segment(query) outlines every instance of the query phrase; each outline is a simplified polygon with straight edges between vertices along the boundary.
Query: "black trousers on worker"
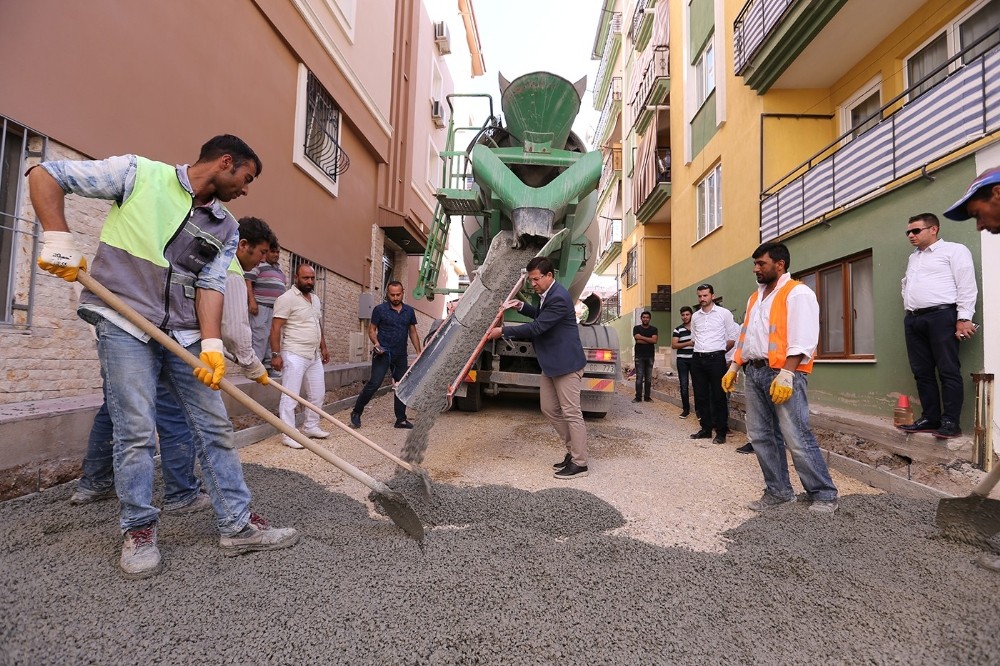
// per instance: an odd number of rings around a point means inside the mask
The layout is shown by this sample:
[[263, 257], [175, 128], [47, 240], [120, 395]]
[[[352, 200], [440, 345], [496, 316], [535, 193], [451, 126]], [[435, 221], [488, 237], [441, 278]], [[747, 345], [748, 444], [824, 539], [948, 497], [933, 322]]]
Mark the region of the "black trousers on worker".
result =
[[707, 431], [715, 430], [717, 435], [726, 435], [728, 431], [728, 395], [722, 390], [721, 381], [728, 368], [724, 351], [701, 353], [695, 351], [691, 365], [691, 374], [694, 392], [695, 404], [702, 430]]
[[692, 359], [679, 357], [676, 360], [682, 410], [685, 415], [690, 412], [689, 387], [689, 380], [690, 376]]
[[959, 342], [955, 336], [958, 310], [954, 307], [917, 314], [908, 313], [904, 319], [905, 340], [910, 366], [915, 380], [922, 411], [922, 417], [935, 424], [944, 420], [959, 423], [964, 397], [959, 358]]

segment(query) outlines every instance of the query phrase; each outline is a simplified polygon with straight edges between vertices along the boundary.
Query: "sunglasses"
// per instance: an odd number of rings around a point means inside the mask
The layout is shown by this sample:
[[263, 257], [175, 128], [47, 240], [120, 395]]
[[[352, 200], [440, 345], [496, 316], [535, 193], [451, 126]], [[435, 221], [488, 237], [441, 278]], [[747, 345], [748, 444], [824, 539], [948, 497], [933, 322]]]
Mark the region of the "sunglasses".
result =
[[921, 228], [907, 229], [905, 232], [906, 236], [916, 235], [929, 228], [930, 227], [923, 227]]

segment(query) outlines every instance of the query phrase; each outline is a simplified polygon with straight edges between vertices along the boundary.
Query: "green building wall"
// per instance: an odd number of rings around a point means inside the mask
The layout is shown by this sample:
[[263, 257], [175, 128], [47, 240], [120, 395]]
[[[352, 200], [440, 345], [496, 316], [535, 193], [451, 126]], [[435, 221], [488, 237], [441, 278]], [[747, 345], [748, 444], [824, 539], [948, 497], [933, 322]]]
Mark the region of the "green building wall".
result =
[[[976, 174], [974, 159], [968, 158], [933, 173], [934, 180], [919, 179], [830, 220], [830, 226], [818, 225], [785, 241], [791, 255], [793, 273], [822, 265], [870, 249], [873, 257], [873, 301], [875, 316], [875, 361], [821, 361], [816, 364], [809, 381], [810, 402], [867, 414], [891, 417], [899, 394], [910, 395], [915, 412], [919, 414], [915, 383], [908, 364], [903, 331], [904, 312], [901, 295], [901, 282], [912, 247], [904, 234], [908, 217], [924, 212], [932, 212], [941, 219], [941, 238], [966, 245], [973, 254], [977, 276], [981, 276], [979, 235], [973, 222], [954, 222], [943, 218], [942, 212], [960, 196]], [[747, 298], [755, 286], [750, 255], [754, 248], [747, 248], [747, 260], [699, 281], [711, 283], [717, 296], [723, 296], [723, 306], [732, 311], [737, 321], [742, 323]], [[973, 428], [974, 388], [969, 375], [983, 368], [982, 337], [976, 337], [972, 343], [961, 344], [960, 359], [966, 387], [961, 426], [967, 433]], [[680, 323], [679, 307], [697, 302], [695, 284], [675, 291], [671, 315], [672, 327]], [[981, 283], [974, 321], [982, 322]]]

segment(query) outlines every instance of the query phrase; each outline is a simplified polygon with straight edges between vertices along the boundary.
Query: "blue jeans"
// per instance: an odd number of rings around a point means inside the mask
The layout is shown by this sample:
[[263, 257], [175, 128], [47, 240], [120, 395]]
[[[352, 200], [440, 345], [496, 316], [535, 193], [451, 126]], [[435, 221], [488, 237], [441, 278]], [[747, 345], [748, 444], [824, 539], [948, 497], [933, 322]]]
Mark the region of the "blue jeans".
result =
[[635, 382], [635, 389], [636, 399], [642, 399], [644, 395], [646, 399], [650, 399], [652, 373], [654, 358], [641, 358], [637, 357], [635, 360], [636, 377]]
[[827, 501], [837, 499], [838, 492], [830, 476], [829, 470], [809, 425], [809, 414], [807, 394], [807, 377], [805, 373], [794, 372], [793, 393], [789, 401], [776, 406], [770, 398], [770, 384], [779, 372], [769, 367], [756, 367], [744, 365], [748, 433], [764, 477], [768, 494], [788, 500], [795, 496], [790, 483], [786, 453], [786, 448], [790, 451], [795, 468], [804, 489], [812, 500]]
[[[408, 359], [405, 353], [392, 354], [387, 350], [382, 354], [373, 356], [370, 378], [357, 399], [352, 412], [361, 415], [365, 407], [383, 383], [386, 373], [391, 370], [393, 379], [398, 382], [408, 369]], [[406, 421], [406, 406], [394, 393], [394, 410], [396, 422]]]
[[[219, 392], [213, 391], [198, 380], [185, 362], [154, 341], [144, 343], [101, 317], [95, 323], [98, 340], [98, 354], [105, 383], [107, 405], [113, 426], [115, 488], [121, 504], [120, 528], [123, 532], [157, 521], [159, 511], [152, 503], [154, 465], [153, 461], [157, 411], [157, 393], [162, 385], [179, 405], [199, 459], [205, 484], [212, 499], [219, 532], [226, 537], [242, 530], [250, 519], [250, 493], [244, 481], [242, 467], [234, 443], [232, 427]], [[186, 348], [196, 356], [200, 355], [200, 342]]]
[[[191, 502], [200, 491], [201, 482], [194, 474], [195, 451], [184, 415], [180, 407], [163, 385], [157, 391], [156, 423], [164, 482], [164, 510], [182, 507]], [[94, 419], [83, 464], [83, 474], [78, 483], [78, 489], [95, 494], [103, 492], [114, 487], [114, 458], [113, 425], [108, 410], [106, 392], [105, 400]]]

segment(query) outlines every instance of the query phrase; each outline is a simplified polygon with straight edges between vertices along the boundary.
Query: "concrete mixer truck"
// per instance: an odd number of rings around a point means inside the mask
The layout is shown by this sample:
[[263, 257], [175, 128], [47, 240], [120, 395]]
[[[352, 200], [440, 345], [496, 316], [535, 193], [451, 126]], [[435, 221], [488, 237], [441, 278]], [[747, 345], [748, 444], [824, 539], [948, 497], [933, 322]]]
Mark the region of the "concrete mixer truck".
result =
[[[491, 95], [448, 95], [447, 102], [451, 111], [446, 149], [442, 151], [443, 175], [434, 222], [413, 297], [431, 299], [449, 290], [437, 288], [445, 248], [453, 221], [461, 222], [465, 267], [472, 279], [454, 311], [440, 326], [396, 392], [405, 403], [420, 386], [429, 391], [447, 391], [446, 377], [452, 388], [449, 399], [459, 410], [478, 411], [484, 397], [506, 392], [537, 392], [541, 372], [530, 341], [499, 340], [476, 346], [530, 257], [548, 255], [557, 269], [556, 278], [578, 300], [593, 271], [599, 239], [595, 218], [602, 164], [601, 152], [589, 150], [570, 129], [578, 113], [586, 78], [574, 84], [549, 72], [534, 72], [510, 81], [499, 75], [502, 117], [495, 115]], [[605, 416], [621, 373], [617, 333], [600, 323], [601, 299], [592, 293], [583, 301], [586, 311], [579, 328], [587, 357], [581, 402], [585, 414]], [[456, 115], [464, 114], [471, 103], [488, 112], [482, 125], [457, 126]], [[537, 304], [537, 297], [526, 287], [518, 297]], [[511, 309], [505, 315], [506, 322], [526, 321]]]

